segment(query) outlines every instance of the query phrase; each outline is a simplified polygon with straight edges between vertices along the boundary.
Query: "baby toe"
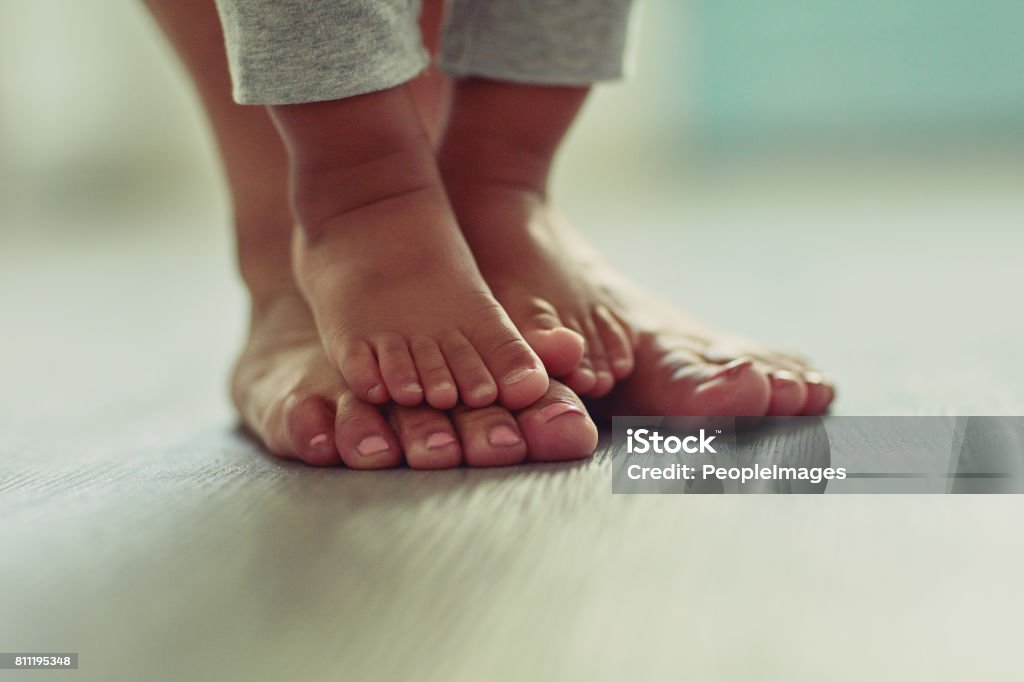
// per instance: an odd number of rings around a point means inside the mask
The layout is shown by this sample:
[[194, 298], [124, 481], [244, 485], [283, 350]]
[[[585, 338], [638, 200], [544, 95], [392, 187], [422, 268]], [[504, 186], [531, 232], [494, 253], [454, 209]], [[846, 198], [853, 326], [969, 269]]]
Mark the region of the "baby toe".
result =
[[559, 376], [571, 372], [577, 365], [583, 354], [585, 343], [582, 335], [566, 325], [550, 303], [546, 301], [535, 299], [514, 310], [510, 311], [510, 315], [523, 337], [536, 354], [549, 374]]
[[490, 373], [497, 383], [498, 397], [502, 405], [510, 409], [518, 409], [531, 404], [543, 396], [548, 386], [548, 378], [542, 363], [530, 347], [514, 328], [498, 324], [492, 329], [476, 338], [474, 344]]
[[461, 333], [453, 333], [442, 341], [441, 348], [458, 389], [459, 396], [463, 404], [470, 407], [483, 407], [491, 404], [497, 399], [498, 389], [488, 369], [472, 344]]
[[356, 396], [368, 402], [379, 405], [388, 402], [390, 397], [380, 370], [379, 362], [372, 348], [368, 343], [360, 341], [349, 346], [336, 364], [346, 383]]
[[375, 339], [374, 347], [380, 366], [380, 372], [391, 399], [400, 405], [413, 406], [423, 402], [424, 391], [406, 339], [398, 334], [382, 334]]
[[419, 336], [412, 339], [410, 346], [417, 371], [424, 389], [426, 400], [432, 407], [443, 410], [453, 408], [458, 400], [458, 391], [446, 360], [439, 346], [434, 340], [427, 337]]

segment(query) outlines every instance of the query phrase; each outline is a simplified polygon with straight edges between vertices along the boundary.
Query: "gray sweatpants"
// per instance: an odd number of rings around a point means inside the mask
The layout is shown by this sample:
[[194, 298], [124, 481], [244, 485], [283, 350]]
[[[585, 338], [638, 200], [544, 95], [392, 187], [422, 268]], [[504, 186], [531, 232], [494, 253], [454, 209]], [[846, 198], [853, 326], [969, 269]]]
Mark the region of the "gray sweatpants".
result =
[[[235, 98], [241, 104], [283, 104], [331, 100], [382, 90], [410, 80], [428, 65], [429, 57], [421, 42], [418, 26], [419, 0], [217, 0], [226, 40]], [[455, 76], [478, 76], [525, 83], [553, 85], [583, 85], [621, 77], [632, 0], [449, 0], [440, 58], [440, 68]]]

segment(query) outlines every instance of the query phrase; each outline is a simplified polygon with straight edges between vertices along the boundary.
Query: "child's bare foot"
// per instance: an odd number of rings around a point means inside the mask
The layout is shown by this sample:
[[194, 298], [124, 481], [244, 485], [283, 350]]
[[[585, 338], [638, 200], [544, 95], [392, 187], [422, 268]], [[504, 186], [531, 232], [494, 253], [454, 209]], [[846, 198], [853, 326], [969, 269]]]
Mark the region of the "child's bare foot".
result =
[[383, 408], [358, 400], [326, 358], [309, 310], [297, 291], [256, 307], [248, 343], [236, 365], [232, 380], [232, 396], [246, 426], [275, 454], [322, 467], [343, 462], [351, 468], [368, 469], [395, 467], [405, 461], [413, 468], [429, 469], [457, 466], [501, 466], [527, 461], [550, 461], [576, 459], [588, 456], [596, 445], [597, 431], [578, 399], [568, 388], [553, 382], [539, 401], [515, 413], [496, 405], [478, 409], [458, 408], [452, 416], [427, 406]]
[[[405, 87], [331, 102], [275, 107], [273, 112], [291, 155], [294, 209], [299, 222], [293, 254], [296, 278], [312, 309], [328, 354], [356, 395], [379, 405], [391, 400], [408, 407], [425, 400], [431, 405], [445, 410], [460, 401], [469, 407], [483, 407], [497, 400], [510, 409], [524, 408], [543, 396], [549, 383], [541, 361], [516, 329], [483, 280], [451, 212], [431, 148]], [[569, 353], [578, 353], [578, 341], [569, 332]]]

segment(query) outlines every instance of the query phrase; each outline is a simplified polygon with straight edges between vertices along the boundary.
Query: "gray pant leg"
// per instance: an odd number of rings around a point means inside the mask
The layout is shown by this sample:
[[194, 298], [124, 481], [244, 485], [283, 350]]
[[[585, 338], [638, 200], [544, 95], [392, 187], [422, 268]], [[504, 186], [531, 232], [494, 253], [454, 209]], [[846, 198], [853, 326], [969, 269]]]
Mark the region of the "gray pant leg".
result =
[[618, 79], [623, 76], [627, 33], [632, 0], [452, 0], [446, 24], [440, 66], [454, 76], [479, 76], [519, 82], [552, 85], [587, 85], [597, 81]]
[[410, 80], [428, 64], [429, 58], [422, 44], [418, 27], [419, 0], [216, 0], [226, 40], [235, 100], [243, 104], [287, 104], [338, 99], [385, 89]]

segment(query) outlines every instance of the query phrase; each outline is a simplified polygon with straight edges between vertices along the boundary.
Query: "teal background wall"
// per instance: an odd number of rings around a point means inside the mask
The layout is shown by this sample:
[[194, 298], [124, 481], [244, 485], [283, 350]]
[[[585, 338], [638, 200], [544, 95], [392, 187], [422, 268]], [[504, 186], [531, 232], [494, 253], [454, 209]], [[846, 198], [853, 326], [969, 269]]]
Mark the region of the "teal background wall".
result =
[[687, 109], [694, 141], [707, 150], [736, 150], [744, 147], [829, 141], [878, 142], [982, 139], [1024, 133], [1024, 2], [1017, 0], [776, 0], [767, 3], [744, 0], [699, 0], [672, 4], [673, 22], [681, 28], [676, 54], [690, 92], [679, 100], [680, 109]]

